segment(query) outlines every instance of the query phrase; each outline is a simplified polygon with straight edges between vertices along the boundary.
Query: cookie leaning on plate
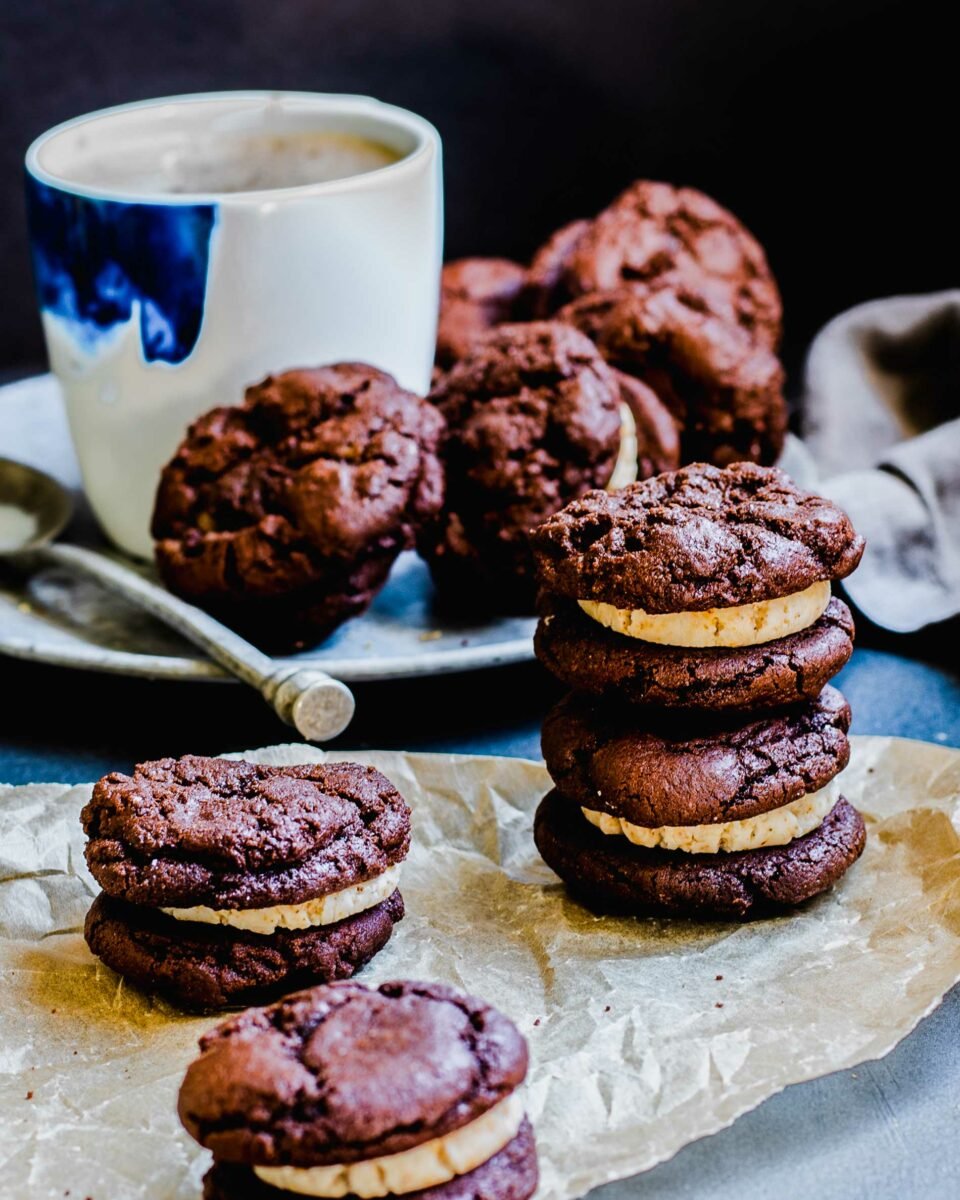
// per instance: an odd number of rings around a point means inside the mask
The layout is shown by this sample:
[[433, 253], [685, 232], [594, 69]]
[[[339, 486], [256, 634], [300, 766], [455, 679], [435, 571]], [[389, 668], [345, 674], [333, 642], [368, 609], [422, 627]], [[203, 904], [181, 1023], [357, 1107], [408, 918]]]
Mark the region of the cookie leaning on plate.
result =
[[616, 695], [631, 703], [699, 711], [746, 710], [797, 703], [813, 698], [850, 657], [853, 629], [847, 607], [831, 596], [831, 584], [856, 568], [864, 547], [846, 515], [830, 501], [798, 488], [782, 471], [745, 463], [722, 469], [700, 463], [632, 485], [615, 494], [593, 491], [546, 520], [530, 535], [542, 596], [543, 613], [537, 635], [537, 655], [566, 685], [598, 695]]
[[215, 1157], [204, 1183], [204, 1200], [280, 1200], [294, 1196], [353, 1197], [409, 1196], [424, 1200], [527, 1200], [538, 1186], [535, 1143], [518, 1088], [527, 1072], [527, 1045], [512, 1023], [488, 1004], [441, 984], [405, 982], [384, 983], [375, 990], [348, 982], [296, 993], [265, 1009], [251, 1009], [221, 1024], [200, 1040], [201, 1055], [187, 1069], [177, 1107], [186, 1130]]
[[80, 818], [88, 838], [85, 854], [89, 869], [103, 890], [86, 916], [85, 937], [93, 953], [121, 975], [145, 990], [158, 992], [190, 1009], [211, 1009], [272, 998], [294, 987], [349, 977], [385, 945], [404, 910], [397, 886], [401, 862], [409, 849], [410, 811], [389, 780], [372, 768], [349, 763], [279, 767], [191, 756], [139, 764], [132, 775], [110, 774], [99, 781]]
[[212, 409], [193, 424], [161, 476], [152, 523], [158, 571], [171, 591], [208, 610], [258, 644], [279, 652], [317, 644], [344, 620], [364, 612], [384, 582], [398, 554], [411, 546], [421, 523], [437, 512], [443, 499], [442, 470], [436, 453], [444, 422], [434, 406], [400, 387], [389, 374], [364, 364], [346, 363], [317, 368], [287, 371], [248, 389], [242, 406]]
[[865, 844], [865, 827], [857, 811], [825, 787], [848, 763], [850, 710], [841, 694], [828, 685], [814, 702], [740, 724], [725, 723], [690, 731], [675, 720], [659, 723], [645, 712], [572, 694], [560, 702], [544, 721], [543, 754], [556, 787], [538, 807], [534, 838], [543, 857], [577, 896], [599, 910], [744, 917], [752, 911], [796, 905], [832, 886], [859, 856]]

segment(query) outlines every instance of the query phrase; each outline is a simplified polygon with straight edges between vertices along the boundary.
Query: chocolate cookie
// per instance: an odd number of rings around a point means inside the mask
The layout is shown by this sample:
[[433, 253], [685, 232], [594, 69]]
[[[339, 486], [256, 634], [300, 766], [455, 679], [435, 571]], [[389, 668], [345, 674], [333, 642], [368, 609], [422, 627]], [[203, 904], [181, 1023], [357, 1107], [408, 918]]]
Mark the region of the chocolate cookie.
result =
[[527, 274], [525, 305], [533, 316], [542, 319], [553, 315], [570, 297], [567, 292], [565, 277], [571, 257], [592, 223], [587, 220], [575, 220], [555, 231], [533, 256]]
[[247, 390], [243, 406], [215, 409], [195, 422], [161, 477], [152, 526], [159, 572], [170, 590], [203, 607], [262, 646], [280, 651], [317, 644], [344, 620], [365, 611], [400, 551], [411, 546], [420, 524], [438, 511], [442, 500], [442, 473], [437, 453], [443, 422], [434, 406], [399, 387], [388, 374], [362, 364], [342, 364], [309, 370], [288, 371]]
[[487, 1004], [440, 984], [396, 982], [369, 989], [357, 984], [338, 984], [296, 993], [265, 1009], [251, 1009], [225, 1022], [200, 1039], [201, 1055], [188, 1069], [180, 1091], [178, 1112], [190, 1135], [214, 1154], [214, 1169], [207, 1181], [207, 1197], [260, 1195], [243, 1187], [252, 1177], [268, 1187], [265, 1197], [302, 1191], [308, 1180], [315, 1194], [385, 1195], [399, 1191], [462, 1200], [475, 1196], [525, 1200], [535, 1190], [537, 1178], [533, 1139], [516, 1090], [527, 1073], [527, 1045], [512, 1023]]
[[485, 338], [443, 378], [430, 396], [448, 421], [442, 450], [447, 480], [447, 499], [441, 514], [423, 528], [418, 544], [444, 597], [462, 606], [527, 611], [533, 607], [534, 589], [526, 532], [535, 524], [590, 488], [607, 484], [620, 448], [620, 385], [586, 337], [555, 321], [503, 326]]
[[854, 625], [849, 609], [841, 600], [833, 597], [823, 615], [811, 626], [789, 636], [762, 645], [731, 648], [695, 648], [655, 645], [611, 631], [584, 614], [575, 601], [544, 595], [534, 646], [539, 661], [568, 687], [632, 705], [696, 712], [753, 711], [795, 704], [814, 699], [849, 660], [853, 647]]
[[698, 190], [641, 180], [628, 187], [573, 243], [562, 271], [562, 289], [571, 297], [637, 283], [656, 289], [665, 288], [700, 295], [713, 310], [727, 312], [752, 340], [775, 349], [781, 337], [782, 307], [778, 289], [760, 244], [732, 214]]
[[846, 515], [829, 500], [798, 488], [783, 471], [745, 463], [722, 469], [700, 463], [632, 485], [614, 494], [592, 491], [542, 522], [529, 538], [542, 588], [573, 599], [594, 600], [655, 614], [691, 612], [760, 602], [797, 593], [819, 582], [843, 578], [856, 568], [865, 546]]
[[441, 277], [441, 297], [436, 356], [437, 365], [446, 369], [468, 353], [476, 339], [497, 326], [517, 318], [519, 301], [527, 281], [527, 271], [519, 264], [503, 258], [466, 258], [444, 264]]
[[610, 364], [646, 383], [669, 409], [680, 427], [681, 462], [707, 461], [722, 466], [741, 461], [773, 463], [782, 451], [788, 414], [783, 394], [783, 369], [775, 354], [683, 291], [648, 289], [628, 286], [611, 291], [588, 294], [563, 308], [557, 315], [589, 336]]
[[850, 709], [840, 692], [828, 685], [814, 701], [783, 712], [763, 715], [739, 724], [719, 722], [691, 729], [688, 722], [669, 715], [658, 721], [654, 715], [571, 692], [549, 712], [542, 727], [542, 750], [546, 766], [559, 791], [573, 805], [608, 813], [641, 827], [682, 826], [744, 820], [791, 803], [823, 787], [848, 764]]
[[113, 970], [145, 991], [161, 993], [185, 1009], [202, 1011], [259, 1003], [318, 980], [332, 981], [349, 978], [385, 946], [404, 911], [402, 896], [396, 889], [383, 902], [337, 922], [305, 930], [278, 929], [270, 935], [174, 919], [157, 908], [131, 904], [100, 893], [88, 913], [83, 931], [91, 951]]
[[818, 827], [788, 844], [730, 853], [694, 854], [631, 845], [625, 838], [606, 835], [586, 822], [577, 807], [553, 790], [542, 802], [535, 817], [534, 835], [539, 852], [575, 896], [599, 912], [681, 915], [700, 917], [741, 918], [799, 904], [828, 889], [850, 868], [863, 851], [867, 834], [860, 814], [842, 797]]
[[105, 892], [90, 911], [85, 932], [91, 949], [115, 970], [192, 1008], [239, 1001], [304, 982], [346, 977], [383, 947], [404, 910], [395, 882], [409, 846], [410, 814], [405, 801], [385, 777], [372, 768], [347, 763], [277, 767], [191, 756], [139, 764], [131, 776], [113, 773], [100, 780], [80, 816], [88, 839], [85, 854], [90, 871]]
[[637, 446], [637, 479], [644, 479], [656, 474], [676, 469], [680, 462], [679, 428], [676, 421], [651, 388], [644, 384], [640, 380], [619, 371], [615, 371], [620, 386], [621, 398], [629, 409], [634, 421]]

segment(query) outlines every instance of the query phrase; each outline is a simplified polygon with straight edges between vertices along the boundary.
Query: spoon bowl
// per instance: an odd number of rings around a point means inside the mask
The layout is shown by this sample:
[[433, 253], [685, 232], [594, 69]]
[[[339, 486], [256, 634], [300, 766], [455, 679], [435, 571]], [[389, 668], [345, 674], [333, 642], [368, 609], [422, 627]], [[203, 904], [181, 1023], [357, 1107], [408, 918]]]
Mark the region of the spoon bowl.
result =
[[0, 559], [38, 549], [53, 541], [68, 524], [73, 514], [73, 501], [66, 489], [54, 478], [30, 466], [0, 457]]

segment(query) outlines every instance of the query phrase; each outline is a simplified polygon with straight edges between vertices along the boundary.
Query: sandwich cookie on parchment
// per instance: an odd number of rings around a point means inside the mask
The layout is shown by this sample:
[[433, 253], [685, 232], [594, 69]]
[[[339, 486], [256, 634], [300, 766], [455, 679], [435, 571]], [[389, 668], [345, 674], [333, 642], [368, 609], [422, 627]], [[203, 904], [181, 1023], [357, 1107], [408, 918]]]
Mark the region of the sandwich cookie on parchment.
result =
[[117, 773], [101, 778], [82, 814], [88, 867], [103, 890], [88, 913], [84, 935], [93, 953], [118, 973], [145, 990], [158, 992], [189, 1009], [213, 1009], [274, 998], [298, 986], [347, 978], [383, 948], [404, 911], [398, 885], [400, 866], [409, 849], [411, 811], [385, 775], [351, 762], [280, 767], [192, 756], [139, 764], [131, 777]]
[[674, 718], [666, 725], [638, 710], [572, 693], [547, 715], [542, 734], [543, 755], [556, 788], [541, 804], [535, 820], [535, 839], [542, 856], [577, 896], [599, 911], [743, 917], [752, 911], [797, 905], [833, 885], [859, 856], [865, 844], [865, 825], [854, 807], [825, 786], [848, 764], [850, 709], [840, 693], [828, 685], [816, 701], [735, 725], [721, 724], [691, 732]]
[[637, 483], [615, 494], [593, 491], [555, 514], [532, 532], [531, 543], [541, 589], [541, 619], [536, 637], [537, 657], [569, 687], [641, 705], [700, 712], [744, 711], [788, 705], [812, 699], [851, 656], [854, 624], [846, 605], [831, 594], [831, 583], [855, 570], [864, 547], [846, 515], [829, 500], [801, 490], [780, 470], [743, 463], [724, 469], [698, 464]]
[[200, 1040], [201, 1055], [187, 1069], [177, 1109], [188, 1132], [214, 1155], [214, 1165], [204, 1179], [204, 1200], [281, 1200], [302, 1196], [371, 1198], [398, 1195], [417, 1200], [526, 1200], [535, 1192], [538, 1178], [534, 1138], [518, 1088], [527, 1072], [527, 1046], [513, 1023], [488, 1005], [442, 984], [404, 982], [384, 983], [374, 990], [355, 983], [335, 984], [294, 994], [265, 1009], [251, 1009], [226, 1021]]

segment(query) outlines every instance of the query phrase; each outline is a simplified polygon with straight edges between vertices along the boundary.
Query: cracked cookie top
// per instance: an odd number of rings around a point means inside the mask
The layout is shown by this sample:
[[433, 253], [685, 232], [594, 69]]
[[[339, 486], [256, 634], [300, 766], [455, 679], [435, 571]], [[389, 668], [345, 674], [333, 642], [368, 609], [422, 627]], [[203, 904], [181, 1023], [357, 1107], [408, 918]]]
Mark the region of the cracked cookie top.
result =
[[313, 764], [280, 767], [196, 756], [139, 763], [131, 776], [113, 772], [99, 781], [80, 818], [88, 838], [85, 854], [90, 871], [108, 895], [137, 904], [180, 907], [253, 908], [295, 903], [343, 889], [376, 876], [405, 857], [409, 847], [410, 809], [389, 780], [375, 769], [351, 763]]
[[546, 590], [575, 599], [589, 599], [653, 613], [671, 613], [741, 605], [792, 595], [820, 581], [842, 579], [857, 567], [865, 545], [844, 512], [828, 499], [802, 490], [781, 470], [742, 462], [723, 469], [700, 463], [640, 482], [612, 494], [593, 490], [550, 517], [533, 531], [530, 540], [540, 583]]
[[760, 244], [734, 215], [699, 190], [640, 179], [629, 187], [576, 238], [567, 241], [567, 260], [562, 273], [566, 292], [571, 297], [637, 283], [658, 287], [682, 287], [702, 294], [712, 305], [730, 313], [734, 321], [758, 342], [775, 348], [781, 336], [782, 307], [778, 289]]
[[267, 1008], [249, 1010], [224, 1022], [200, 1040], [201, 1056], [189, 1066], [180, 1092], [178, 1112], [188, 1132], [220, 1160], [262, 1165], [308, 1166], [352, 1162], [401, 1152], [466, 1125], [505, 1098], [522, 1082], [527, 1070], [527, 1045], [513, 1023], [486, 1003], [441, 984], [400, 981], [369, 988], [355, 983], [336, 984], [296, 993]]
[[715, 823], [746, 819], [787, 804], [825, 786], [848, 763], [850, 708], [841, 693], [828, 684], [817, 699], [801, 707], [738, 724], [721, 724], [692, 733], [683, 717], [661, 720], [621, 705], [570, 693], [549, 712], [542, 729], [542, 751], [548, 770], [562, 796], [573, 804], [608, 813], [645, 827]]

